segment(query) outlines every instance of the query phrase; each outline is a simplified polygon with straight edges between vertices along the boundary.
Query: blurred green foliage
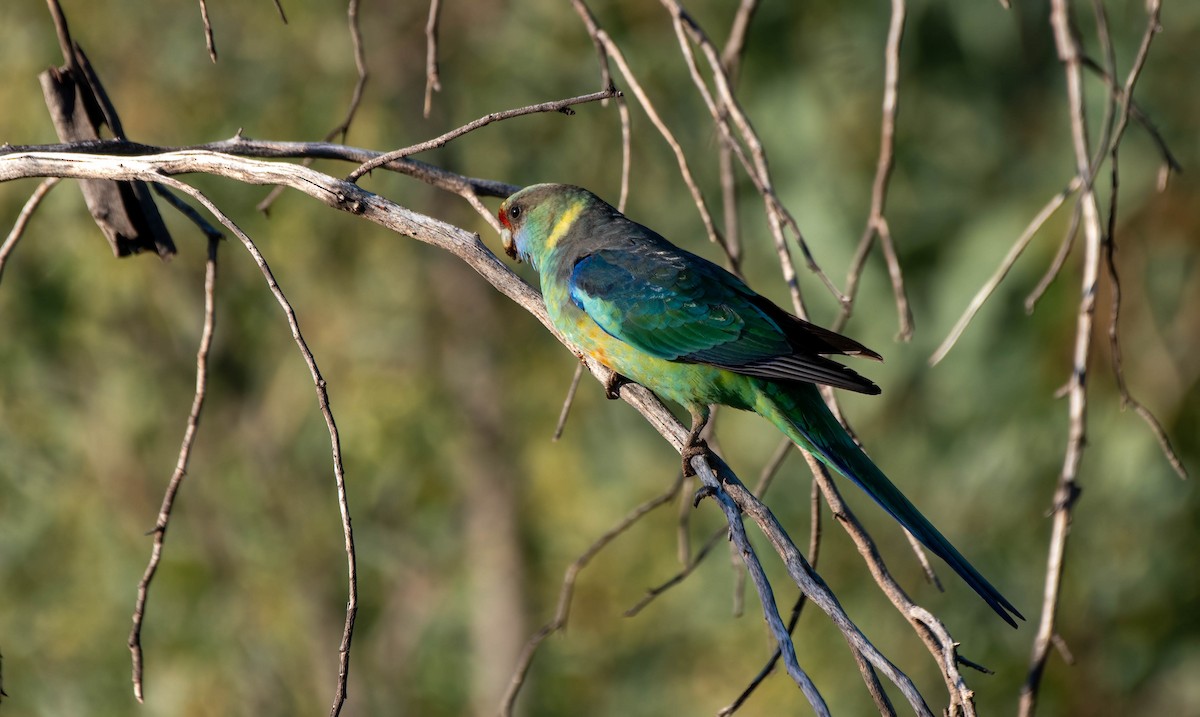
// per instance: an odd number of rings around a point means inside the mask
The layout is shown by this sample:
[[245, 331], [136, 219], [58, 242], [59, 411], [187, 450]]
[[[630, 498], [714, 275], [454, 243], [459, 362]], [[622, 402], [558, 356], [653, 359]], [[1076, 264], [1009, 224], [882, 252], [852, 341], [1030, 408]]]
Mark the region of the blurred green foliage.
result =
[[[906, 590], [945, 620], [966, 656], [997, 671], [968, 677], [984, 715], [1014, 710], [1039, 612], [1052, 494], [1066, 439], [1066, 404], [1051, 397], [1068, 376], [1078, 282], [1077, 256], [1030, 317], [1021, 304], [1051, 260], [1070, 214], [1065, 208], [1047, 225], [946, 361], [930, 370], [926, 359], [1030, 218], [1074, 172], [1062, 80], [1042, 4], [939, 1], [912, 7], [903, 53], [897, 158], [888, 211], [916, 315], [913, 343], [894, 343], [895, 311], [882, 261], [872, 258], [849, 332], [888, 358], [867, 372], [885, 388], [882, 398], [845, 397], [848, 412], [873, 457], [1034, 623], [1012, 632], [947, 571], [945, 595], [926, 585], [895, 525], [854, 491], [847, 491]], [[295, 307], [327, 381], [342, 437], [359, 558], [361, 596], [347, 714], [459, 715], [471, 710], [468, 611], [489, 597], [472, 590], [463, 513], [477, 469], [462, 460], [475, 424], [450, 379], [463, 354], [486, 355], [504, 420], [493, 479], [511, 481], [518, 513], [525, 633], [550, 618], [564, 567], [633, 506], [666, 488], [678, 459], [629, 407], [608, 403], [586, 378], [562, 441], [548, 440], [575, 362], [536, 322], [447, 255], [288, 193], [264, 216], [253, 211], [265, 190], [200, 176], [199, 185], [256, 239]], [[180, 256], [114, 261], [71, 183], [51, 192], [5, 271], [0, 297], [0, 641], [7, 712], [18, 716], [133, 713], [126, 644], [135, 590], [191, 400], [202, 305], [204, 238], [167, 208]], [[318, 714], [332, 697], [346, 574], [326, 433], [305, 367], [260, 273], [235, 241], [221, 246], [217, 331], [207, 405], [148, 611], [145, 715]], [[1195, 485], [1176, 480], [1139, 418], [1122, 410], [1107, 363], [1108, 292], [1100, 299], [1083, 488], [1070, 541], [1059, 628], [1076, 662], [1050, 658], [1041, 714], [1200, 714], [1200, 579], [1194, 566], [1200, 528]], [[221, 61], [209, 63], [194, 5], [111, 0], [65, 3], [74, 34], [92, 58], [133, 140], [174, 145], [225, 138], [318, 139], [343, 116], [355, 73], [342, 7], [309, 1], [287, 3], [287, 26], [267, 2], [210, 5]], [[568, 631], [544, 644], [521, 701], [527, 715], [707, 714], [727, 703], [759, 668], [770, 647], [752, 594], [741, 618], [729, 610], [734, 577], [723, 551], [633, 620], [620, 616], [647, 588], [676, 572], [675, 509], [656, 511], [599, 555], [581, 576]], [[751, 27], [738, 90], [768, 149], [778, 187], [825, 268], [839, 284], [866, 215], [877, 147], [886, 5], [764, 2]], [[1129, 387], [1162, 421], [1189, 468], [1200, 467], [1200, 277], [1196, 68], [1200, 4], [1169, 3], [1136, 94], [1187, 169], [1161, 194], [1153, 189], [1159, 158], [1144, 129], [1132, 124], [1123, 148], [1118, 241], [1125, 302], [1121, 325]], [[362, 4], [370, 81], [348, 143], [382, 150], [423, 140], [489, 112], [596, 89], [595, 50], [567, 2], [446, 2], [441, 23], [441, 91], [423, 119], [425, 2]], [[616, 201], [621, 150], [616, 107], [594, 105], [494, 124], [421, 158], [458, 172], [522, 184], [557, 180], [585, 185]], [[709, 201], [717, 205], [716, 135], [690, 82], [667, 18], [654, 2], [593, 3], [685, 148]], [[55, 141], [35, 75], [61, 60], [46, 9], [38, 3], [0, 2], [0, 141], [23, 145]], [[819, 568], [856, 620], [940, 709], [943, 687], [925, 649], [877, 590], [849, 541], [828, 522]], [[634, 178], [628, 213], [690, 249], [714, 257], [667, 147], [634, 107]], [[840, 635], [811, 607], [796, 632], [799, 657], [838, 714], [865, 714], [871, 707]], [[463, 202], [404, 178], [376, 172], [365, 185], [407, 206], [479, 232], [495, 250], [499, 241]], [[777, 301], [786, 298], [758, 200], [745, 182], [743, 223], [750, 281]], [[724, 414], [720, 439], [735, 470], [753, 478], [777, 441], [756, 417]], [[801, 544], [808, 530], [808, 477], [793, 458], [768, 500]], [[1108, 3], [1121, 71], [1127, 70], [1144, 26], [1140, 1]], [[766, 716], [808, 710], [794, 684], [776, 674], [741, 712]], [[693, 11], [714, 38], [725, 37], [733, 4], [696, 1]], [[35, 182], [0, 186], [0, 227], [8, 228]], [[810, 273], [801, 276], [817, 321], [831, 321], [834, 305]], [[766, 545], [762, 551], [785, 611], [794, 594]], [[721, 523], [709, 503], [691, 517], [696, 542]], [[1087, 46], [1098, 56], [1089, 9], [1078, 5]], [[1099, 117], [1100, 82], [1088, 78], [1089, 105]], [[447, 302], [445, 286], [467, 287], [458, 306]]]

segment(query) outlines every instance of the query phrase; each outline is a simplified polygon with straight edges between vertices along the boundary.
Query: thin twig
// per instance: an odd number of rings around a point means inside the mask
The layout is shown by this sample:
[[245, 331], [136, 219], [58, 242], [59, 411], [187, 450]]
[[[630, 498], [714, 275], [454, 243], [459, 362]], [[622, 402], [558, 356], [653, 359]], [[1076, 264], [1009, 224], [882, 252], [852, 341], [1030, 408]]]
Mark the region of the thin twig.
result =
[[348, 589], [346, 615], [339, 653], [339, 667], [334, 699], [330, 711], [331, 717], [339, 715], [346, 699], [349, 669], [350, 649], [357, 609], [357, 576], [356, 559], [339, 433], [330, 406], [326, 383], [300, 330], [296, 315], [264, 258], [251, 238], [202, 193], [185, 183], [168, 176], [159, 176], [155, 181], [164, 183], [191, 196], [206, 207], [222, 224], [242, 242], [259, 267], [268, 285], [284, 312], [296, 343], [309, 369], [316, 390], [319, 408], [326, 422], [330, 437], [333, 466], [347, 560]]
[[601, 79], [600, 85], [602, 89], [612, 86], [611, 70], [605, 48], [598, 35], [599, 25], [593, 13], [583, 0], [571, 0], [572, 5], [576, 12], [584, 23], [585, 27], [597, 53]]
[[885, 211], [888, 186], [895, 162], [895, 128], [899, 105], [899, 59], [905, 24], [906, 10], [904, 0], [892, 0], [889, 27], [885, 48], [884, 86], [880, 132], [880, 147], [872, 190], [870, 209], [865, 228], [848, 271], [845, 293], [846, 299], [841, 306], [841, 312], [833, 326], [834, 331], [842, 329], [850, 317], [865, 263], [876, 238], [878, 238], [888, 269], [898, 314], [899, 327], [897, 339], [909, 342], [913, 331], [913, 317]]
[[948, 654], [956, 654], [957, 646], [943, 626], [930, 615], [931, 624], [924, 619], [926, 613], [914, 603], [893, 577], [879, 554], [875, 541], [865, 529], [842, 497], [827, 468], [808, 452], [802, 452], [834, 516], [854, 542], [878, 585], [892, 604], [910, 623], [929, 651], [937, 660], [949, 694], [952, 708], [960, 710], [965, 717], [975, 715], [974, 694], [958, 671], [955, 660], [943, 659]]
[[931, 563], [925, 550], [918, 540], [906, 529], [904, 533], [909, 543], [921, 566], [927, 581], [932, 585], [940, 592], [944, 592], [944, 588], [936, 572]]
[[622, 534], [648, 513], [672, 500], [679, 492], [683, 482], [681, 471], [674, 483], [663, 493], [646, 501], [632, 510], [615, 525], [598, 538], [570, 564], [564, 574], [554, 616], [533, 635], [522, 650], [500, 708], [500, 716], [507, 717], [512, 714], [517, 697], [526, 680], [533, 659], [540, 645], [551, 635], [565, 628], [567, 624], [576, 581], [580, 573], [597, 553]]
[[1027, 296], [1024, 302], [1024, 307], [1027, 314], [1032, 314], [1042, 297], [1059, 275], [1072, 249], [1077, 235], [1082, 212], [1081, 204], [1077, 200], [1074, 204], [1069, 223], [1054, 257], [1043, 276], [1035, 287]]
[[576, 368], [562, 407], [552, 438], [553, 441], [558, 441], [561, 437], [581, 379], [583, 371], [583, 363], [576, 364]]
[[222, 239], [224, 235], [197, 211], [161, 184], [156, 183], [152, 185], [155, 192], [189, 220], [193, 222], [208, 239]]
[[[898, 687], [918, 715], [931, 715], [929, 708], [911, 680], [875, 648], [849, 619], [823, 582], [807, 563], [769, 509], [740, 483], [731, 473], [727, 473], [727, 467], [718, 460], [724, 486], [744, 513], [755, 521], [784, 561], [789, 574], [809, 599], [824, 611], [840, 629], [852, 648], [862, 653], [871, 664]], [[704, 479], [708, 480], [700, 466], [705, 465], [702, 456], [693, 459], [693, 465]], [[822, 484], [822, 490], [828, 499], [829, 493]]]
[[325, 138], [326, 142], [332, 141], [335, 137], [340, 137], [341, 141], [345, 142], [352, 122], [361, 104], [369, 74], [366, 58], [364, 41], [358, 17], [359, 0], [349, 0], [347, 8], [347, 22], [354, 55], [356, 71], [356, 82], [346, 114], [341, 122], [328, 133]]
[[44, 198], [53, 187], [61, 181], [58, 177], [48, 177], [41, 182], [21, 209], [13, 226], [0, 248], [0, 278], [2, 278], [4, 269], [10, 255], [23, 235], [30, 220]]
[[1159, 23], [1160, 1], [1152, 0], [1147, 6], [1149, 20], [1133, 65], [1120, 96], [1120, 111], [1110, 147], [1110, 179], [1111, 183], [1110, 202], [1104, 255], [1111, 286], [1111, 307], [1108, 331], [1114, 377], [1121, 396], [1122, 407], [1132, 407], [1149, 427], [1166, 459], [1181, 479], [1187, 479], [1188, 473], [1172, 446], [1161, 424], [1151, 411], [1131, 395], [1124, 376], [1119, 329], [1122, 291], [1115, 260], [1116, 225], [1119, 178], [1119, 146], [1129, 120], [1133, 91], [1145, 63], [1153, 36], [1161, 29]]
[[206, 46], [211, 62], [216, 64], [218, 59], [213, 30], [207, 6], [207, 0], [199, 0], [199, 4], [204, 31]]
[[604, 90], [561, 100], [556, 100], [489, 114], [437, 137], [418, 144], [392, 151], [364, 163], [346, 177], [346, 181], [355, 182], [361, 177], [372, 170], [397, 159], [438, 148], [459, 137], [494, 122], [534, 113], [557, 112], [569, 115], [575, 114], [570, 108], [574, 105], [620, 96], [621, 92], [611, 87]]
[[430, 115], [432, 104], [432, 93], [441, 91], [438, 61], [438, 33], [441, 1], [437, 0], [430, 0], [430, 8], [425, 31], [427, 43], [426, 62], [426, 81], [423, 110], [423, 116], [427, 119]]
[[[741, 248], [737, 189], [732, 150], [728, 143], [721, 143], [718, 149], [718, 163], [721, 186], [724, 223], [724, 237], [731, 270], [740, 274]], [[750, 23], [759, 5], [758, 0], [742, 0], [731, 24], [729, 36], [721, 53], [721, 66], [732, 86], [736, 83]]]
[[[764, 147], [753, 126], [734, 94], [717, 49], [698, 24], [682, 8], [676, 0], [660, 0], [666, 9], [671, 12], [678, 39], [694, 83], [708, 107], [724, 142], [739, 159], [763, 201], [784, 279], [791, 295], [793, 311], [804, 319], [807, 315], [800, 288], [786, 243], [785, 228], [791, 230], [809, 269], [840, 304], [846, 299], [817, 263], [797, 222], [780, 200], [775, 191]], [[716, 91], [715, 97], [709, 90], [699, 72], [688, 38], [700, 48], [712, 74]], [[735, 127], [737, 135], [748, 148], [749, 154], [734, 137]]]
[[1072, 30], [1068, 0], [1051, 0], [1050, 22], [1054, 33], [1056, 49], [1066, 75], [1067, 97], [1077, 174], [1082, 180], [1081, 197], [1085, 250], [1071, 377], [1068, 386], [1070, 420], [1067, 446], [1053, 501], [1053, 524], [1046, 571], [1041, 617], [1033, 645], [1028, 673], [1020, 694], [1019, 717], [1032, 717], [1036, 709], [1037, 697], [1054, 633], [1067, 543], [1073, 508], [1079, 493], [1078, 472], [1085, 444], [1088, 400], [1086, 379], [1091, 350], [1091, 335], [1094, 319], [1103, 234], [1100, 224], [1098, 203], [1091, 182], [1090, 148], [1087, 132], [1078, 45]]
[[938, 364], [954, 346], [975, 316], [1002, 281], [1038, 231], [1071, 194], [1077, 191], [1081, 184], [1080, 177], [1075, 177], [1067, 186], [1053, 197], [1030, 222], [1011, 248], [997, 269], [978, 291], [962, 315], [928, 361], [931, 366]]
[[[681, 550], [681, 560], [683, 567], [680, 571], [661, 583], [648, 589], [646, 595], [624, 612], [624, 617], [632, 617], [636, 615], [662, 594], [682, 582], [694, 572], [712, 550], [728, 532], [728, 528], [723, 526], [714, 531], [692, 558], [688, 560], [686, 550]], [[787, 457], [792, 452], [793, 444], [787, 439], [783, 439], [760, 473], [759, 479], [753, 491], [760, 499], [766, 494]], [[692, 497], [682, 493], [681, 510], [691, 511]], [[815, 561], [811, 556], [815, 554], [810, 542], [810, 562], [815, 566]]]
[[[342, 121], [325, 135], [324, 142], [329, 143], [339, 136], [342, 143], [346, 141], [351, 124], [361, 104], [369, 74], [366, 58], [364, 42], [358, 17], [359, 0], [349, 0], [347, 8], [347, 19], [356, 68], [356, 81], [347, 111]], [[282, 193], [283, 187], [275, 187], [255, 206], [258, 211], [267, 214], [275, 201]], [[312, 166], [316, 157], [305, 157], [303, 166]]]
[[[1159, 152], [1163, 162], [1163, 167], [1168, 175], [1172, 172], [1183, 172], [1183, 167], [1170, 149], [1160, 131], [1135, 99], [1129, 98], [1129, 112], [1131, 117], [1144, 127], [1151, 138]], [[1122, 89], [1117, 83], [1115, 77], [1088, 56], [1081, 54], [1080, 60], [1084, 67], [1092, 71], [1104, 79], [1109, 88], [1116, 96], [1116, 101], [1125, 102], [1125, 97], [1121, 94]]]
[[[727, 484], [717, 477], [702, 456], [694, 459], [692, 463], [705, 486], [713, 492], [713, 497], [724, 512], [729, 526], [732, 541], [737, 547], [747, 570], [759, 596], [764, 616], [775, 639], [788, 673], [801, 690], [817, 715], [828, 716], [829, 712], [825, 701], [807, 674], [799, 665], [790, 633], [780, 618], [771, 586], [745, 531], [742, 514], [750, 504], [758, 511], [770, 511], [734, 478]], [[806, 562], [804, 566], [806, 576], [816, 575]], [[734, 493], [727, 492], [724, 487], [734, 488]]]
[[154, 537], [150, 559], [139, 582], [128, 643], [132, 661], [132, 679], [135, 698], [140, 703], [144, 703], [143, 654], [141, 637], [150, 586], [160, 563], [174, 503], [185, 477], [207, 392], [208, 360], [215, 329], [217, 258], [220, 236], [219, 232], [216, 236], [208, 235], [207, 257], [205, 267], [204, 294], [204, 321], [196, 357], [195, 391], [190, 412], [187, 418], [175, 469], [166, 488], [155, 526], [151, 532]]
[[706, 202], [695, 180], [683, 150], [675, 137], [660, 116], [645, 91], [632, 72], [622, 52], [603, 29], [599, 29], [596, 36], [604, 47], [606, 52], [616, 63], [622, 75], [650, 120], [670, 147], [676, 158], [680, 174], [689, 190], [699, 213], [710, 241], [719, 246], [723, 246]]

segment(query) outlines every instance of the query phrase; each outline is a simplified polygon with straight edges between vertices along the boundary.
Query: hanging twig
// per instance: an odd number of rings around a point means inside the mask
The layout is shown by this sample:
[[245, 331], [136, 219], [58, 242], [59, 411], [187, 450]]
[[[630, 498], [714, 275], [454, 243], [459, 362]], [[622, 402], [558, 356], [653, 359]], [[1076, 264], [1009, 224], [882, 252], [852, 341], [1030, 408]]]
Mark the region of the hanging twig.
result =
[[330, 711], [331, 717], [338, 716], [346, 700], [349, 670], [350, 648], [357, 611], [357, 571], [355, 549], [342, 460], [339, 434], [331, 409], [325, 381], [318, 368], [315, 359], [301, 333], [296, 315], [254, 242], [227, 216], [203, 194], [191, 186], [167, 176], [149, 179], [166, 184], [191, 196], [203, 205], [232, 233], [242, 242], [259, 267], [271, 290], [284, 312], [296, 343], [308, 367], [315, 386], [320, 410], [326, 422], [330, 437], [335, 481], [342, 522], [348, 573], [348, 591], [346, 615], [339, 652], [339, 666], [334, 698]]
[[144, 702], [142, 630], [150, 587], [160, 563], [174, 503], [186, 475], [201, 414], [207, 393], [208, 359], [215, 330], [217, 259], [220, 236], [209, 235], [208, 242], [204, 287], [204, 321], [196, 357], [195, 391], [190, 412], [187, 418], [175, 469], [167, 485], [155, 526], [150, 532], [154, 537], [150, 559], [139, 582], [128, 643], [132, 661], [132, 679], [135, 698], [140, 703]]
[[204, 30], [205, 42], [211, 62], [216, 64], [218, 59], [213, 30], [209, 15], [207, 4], [207, 0], [199, 0], [199, 4], [202, 20]]

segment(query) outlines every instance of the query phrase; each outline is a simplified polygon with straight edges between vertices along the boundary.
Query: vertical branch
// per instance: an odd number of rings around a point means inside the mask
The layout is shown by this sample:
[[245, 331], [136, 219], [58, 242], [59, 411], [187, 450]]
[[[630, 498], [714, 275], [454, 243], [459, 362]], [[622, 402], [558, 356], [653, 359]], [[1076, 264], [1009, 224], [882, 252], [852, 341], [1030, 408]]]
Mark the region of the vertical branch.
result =
[[1072, 31], [1068, 0], [1052, 0], [1050, 18], [1058, 56], [1064, 67], [1077, 176], [1081, 178], [1081, 218], [1085, 241], [1081, 292], [1077, 318], [1072, 373], [1068, 386], [1069, 416], [1070, 421], [1067, 446], [1052, 506], [1054, 516], [1046, 571], [1041, 618], [1033, 646], [1028, 674], [1021, 691], [1019, 713], [1020, 717], [1031, 717], [1035, 712], [1038, 692], [1055, 631], [1056, 612], [1059, 603], [1064, 562], [1074, 503], [1079, 495], [1078, 472], [1085, 444], [1088, 400], [1087, 381], [1103, 235], [1098, 204], [1091, 178], [1090, 153], [1085, 114], [1079, 48]]
[[885, 77], [882, 107], [880, 149], [872, 191], [871, 205], [866, 225], [848, 272], [845, 293], [846, 297], [840, 314], [833, 326], [834, 330], [841, 330], [851, 315], [853, 304], [866, 259], [877, 237], [884, 255], [893, 289], [899, 320], [898, 338], [903, 341], [910, 341], [913, 329], [913, 319], [888, 223], [884, 214], [889, 181], [894, 165], [895, 126], [898, 109], [899, 54], [905, 25], [906, 9], [904, 0], [891, 0], [892, 10], [885, 50]]
[[[731, 147], [723, 141], [718, 149], [718, 163], [722, 197], [726, 251], [733, 271], [740, 272], [741, 248], [737, 188]], [[732, 22], [729, 36], [721, 53], [721, 66], [732, 85], [736, 82], [750, 22], [759, 5], [758, 0], [742, 0]]]
[[208, 369], [208, 355], [211, 348], [215, 327], [215, 289], [217, 274], [217, 253], [220, 237], [209, 234], [204, 286], [204, 321], [196, 361], [195, 393], [182, 440], [176, 466], [165, 492], [156, 524], [153, 530], [154, 540], [150, 559], [139, 583], [128, 643], [132, 661], [132, 680], [135, 697], [139, 703], [144, 702], [143, 659], [141, 636], [150, 585], [159, 567], [175, 499], [185, 477], [206, 394]]
[[1166, 459], [1180, 478], [1188, 478], [1187, 471], [1158, 420], [1142, 403], [1131, 395], [1125, 380], [1119, 329], [1122, 291], [1115, 260], [1116, 221], [1119, 180], [1119, 146], [1130, 117], [1133, 89], [1144, 66], [1152, 39], [1161, 29], [1159, 22], [1161, 4], [1159, 0], [1148, 0], [1147, 5], [1148, 22], [1132, 69], [1120, 94], [1120, 109], [1109, 152], [1110, 160], [1111, 197], [1107, 225], [1107, 240], [1104, 246], [1105, 261], [1111, 289], [1111, 308], [1108, 334], [1112, 358], [1112, 366], [1123, 407], [1131, 407], [1149, 427]]
[[366, 61], [365, 48], [358, 16], [359, 0], [350, 0], [347, 7], [347, 21], [352, 44], [356, 68], [356, 82], [346, 114], [341, 123], [327, 134], [325, 141], [330, 141], [339, 136], [344, 143], [351, 124], [361, 103], [369, 73]]
[[430, 116], [433, 91], [441, 92], [438, 57], [438, 32], [441, 0], [431, 0], [428, 19], [425, 29], [427, 42], [426, 65], [426, 82], [424, 98], [423, 115], [426, 119]]
[[[365, 53], [365, 47], [358, 18], [359, 0], [349, 0], [347, 7], [347, 19], [356, 67], [356, 81], [347, 111], [342, 121], [325, 135], [324, 142], [331, 142], [338, 136], [343, 143], [348, 135], [349, 128], [355, 117], [362, 100], [369, 74]], [[281, 195], [284, 188], [276, 185], [256, 207], [259, 212], [267, 213], [277, 198]], [[315, 162], [315, 157], [306, 157], [303, 162], [303, 166], [310, 167]], [[286, 23], [282, 7], [276, 0], [276, 7], [282, 19]]]

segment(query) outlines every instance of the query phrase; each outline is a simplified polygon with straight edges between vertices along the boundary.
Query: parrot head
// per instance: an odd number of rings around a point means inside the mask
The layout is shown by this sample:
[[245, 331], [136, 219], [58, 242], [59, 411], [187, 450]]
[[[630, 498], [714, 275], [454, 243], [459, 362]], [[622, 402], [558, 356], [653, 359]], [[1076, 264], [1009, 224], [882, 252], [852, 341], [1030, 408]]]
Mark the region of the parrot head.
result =
[[557, 244], [584, 210], [594, 206], [607, 206], [604, 202], [587, 190], [572, 185], [556, 184], [538, 184], [526, 188], [512, 195], [501, 204], [498, 215], [501, 226], [504, 250], [509, 257], [517, 261], [527, 261], [540, 270], [542, 261]]

